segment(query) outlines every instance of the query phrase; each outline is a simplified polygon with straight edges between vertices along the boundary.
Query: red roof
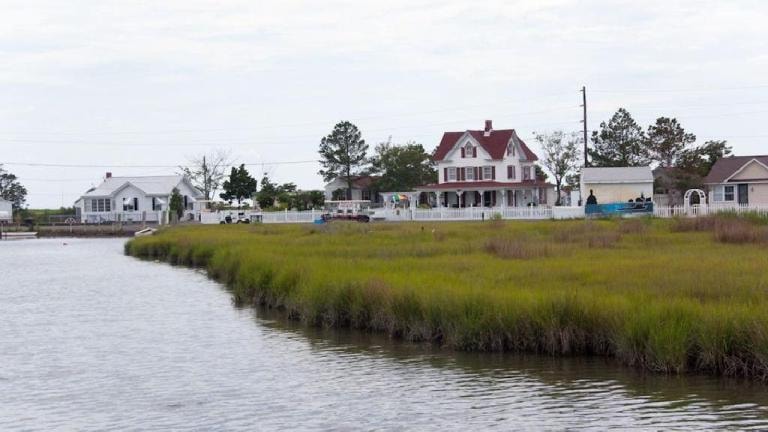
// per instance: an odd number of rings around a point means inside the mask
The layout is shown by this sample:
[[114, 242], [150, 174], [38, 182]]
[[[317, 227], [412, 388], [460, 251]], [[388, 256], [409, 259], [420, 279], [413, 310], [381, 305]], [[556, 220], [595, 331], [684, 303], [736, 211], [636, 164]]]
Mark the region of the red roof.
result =
[[507, 129], [503, 130], [492, 130], [489, 136], [485, 136], [483, 130], [468, 130], [464, 132], [445, 132], [440, 143], [436, 149], [434, 155], [434, 159], [438, 161], [443, 160], [461, 137], [468, 133], [490, 154], [493, 159], [503, 159], [506, 153], [507, 145], [511, 139], [515, 141], [522, 151], [526, 159], [530, 161], [535, 161], [539, 159], [517, 135], [514, 129]]
[[757, 155], [755, 156], [731, 156], [718, 159], [713, 166], [704, 181], [706, 184], [722, 183], [749, 162], [754, 159], [768, 166], [768, 155]]
[[447, 182], [448, 183], [433, 184], [421, 186], [417, 189], [424, 190], [448, 190], [471, 189], [475, 189], [486, 188], [490, 189], [497, 188], [511, 188], [549, 187], [553, 186], [552, 184], [544, 181], [536, 180], [527, 180], [529, 181], [515, 182], [481, 181]]

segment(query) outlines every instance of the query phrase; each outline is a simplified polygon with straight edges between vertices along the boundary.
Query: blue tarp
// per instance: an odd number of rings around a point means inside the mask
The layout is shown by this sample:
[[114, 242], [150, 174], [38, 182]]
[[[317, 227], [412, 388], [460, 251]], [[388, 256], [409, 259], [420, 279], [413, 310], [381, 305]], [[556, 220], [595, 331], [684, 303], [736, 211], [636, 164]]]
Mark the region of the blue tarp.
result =
[[653, 203], [649, 201], [639, 203], [629, 202], [598, 204], [587, 204], [585, 207], [585, 213], [588, 215], [617, 215], [631, 213], [653, 213]]

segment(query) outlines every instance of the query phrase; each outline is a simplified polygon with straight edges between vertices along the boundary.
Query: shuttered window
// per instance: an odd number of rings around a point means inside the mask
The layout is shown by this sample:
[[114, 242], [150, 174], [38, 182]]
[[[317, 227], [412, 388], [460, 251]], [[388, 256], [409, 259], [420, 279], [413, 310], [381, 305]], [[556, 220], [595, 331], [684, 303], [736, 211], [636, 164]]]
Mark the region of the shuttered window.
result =
[[482, 179], [485, 180], [489, 180], [493, 178], [493, 171], [492, 166], [483, 166], [482, 169]]
[[510, 166], [507, 166], [507, 178], [510, 179], [515, 179], [516, 177], [516, 166], [512, 165], [508, 165]]

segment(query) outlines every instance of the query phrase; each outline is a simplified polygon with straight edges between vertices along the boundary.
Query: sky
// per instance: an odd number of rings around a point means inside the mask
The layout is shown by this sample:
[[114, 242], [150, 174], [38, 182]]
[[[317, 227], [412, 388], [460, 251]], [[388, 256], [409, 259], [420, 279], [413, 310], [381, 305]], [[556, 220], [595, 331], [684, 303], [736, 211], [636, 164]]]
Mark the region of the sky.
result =
[[29, 208], [69, 206], [109, 171], [115, 176], [172, 174], [194, 156], [219, 150], [229, 151], [236, 163], [245, 163], [257, 179], [265, 172], [278, 182], [293, 182], [305, 190], [323, 186], [316, 161], [319, 142], [339, 120], [355, 122], [371, 147], [382, 141], [422, 143], [429, 152], [437, 146], [443, 132], [482, 128], [484, 119], [492, 119], [495, 129], [512, 128], [535, 150], [533, 133], [582, 130], [581, 86], [587, 87], [588, 130], [596, 129], [620, 107], [626, 108], [644, 128], [660, 116], [675, 117], [702, 141], [726, 138], [738, 155], [768, 154], [768, 2], [763, 0], [697, 1], [545, 0], [456, 1], [444, 0], [209, 1], [187, 0], [143, 1], [0, 1], [0, 162], [27, 187]]

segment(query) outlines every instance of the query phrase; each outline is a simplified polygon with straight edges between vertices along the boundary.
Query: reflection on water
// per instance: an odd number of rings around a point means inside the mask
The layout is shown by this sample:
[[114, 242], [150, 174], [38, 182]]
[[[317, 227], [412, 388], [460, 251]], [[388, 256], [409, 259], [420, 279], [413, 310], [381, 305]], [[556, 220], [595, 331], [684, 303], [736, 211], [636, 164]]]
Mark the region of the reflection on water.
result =
[[267, 310], [234, 309], [226, 292], [199, 272], [123, 257], [121, 240], [53, 240], [0, 243], [0, 430], [279, 430], [376, 430], [583, 429], [768, 429], [768, 393], [765, 384], [705, 377], [671, 377], [641, 373], [598, 358], [555, 359], [550, 357], [447, 352], [430, 346], [394, 342], [385, 337], [355, 331], [308, 328]]

